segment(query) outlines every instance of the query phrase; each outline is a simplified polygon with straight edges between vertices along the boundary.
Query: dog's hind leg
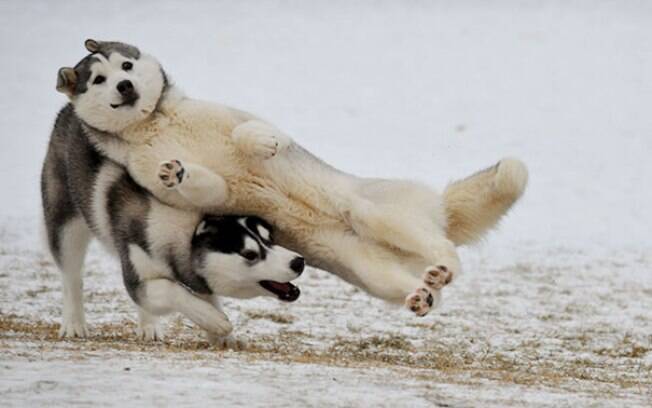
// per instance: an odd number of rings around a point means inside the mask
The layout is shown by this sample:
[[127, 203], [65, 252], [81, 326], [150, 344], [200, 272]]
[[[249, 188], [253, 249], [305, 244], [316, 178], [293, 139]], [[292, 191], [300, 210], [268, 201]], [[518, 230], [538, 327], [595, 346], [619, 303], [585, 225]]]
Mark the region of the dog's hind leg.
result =
[[350, 224], [356, 233], [371, 240], [382, 242], [406, 252], [416, 255], [426, 260], [429, 265], [424, 272], [426, 275], [445, 274], [443, 281], [448, 282], [461, 271], [461, 264], [454, 244], [446, 238], [443, 225], [445, 219], [443, 211], [434, 201], [438, 199], [437, 195], [426, 188], [410, 182], [381, 181], [371, 186], [364, 186], [360, 196], [352, 200], [348, 216]]
[[80, 217], [74, 217], [61, 226], [57, 226], [55, 230], [47, 233], [58, 234], [58, 247], [52, 252], [61, 272], [63, 280], [63, 320], [59, 332], [60, 337], [84, 337], [88, 335], [88, 330], [86, 324], [83, 303], [83, 285], [82, 268], [90, 238], [90, 232], [84, 220]]
[[436, 307], [440, 300], [440, 291], [428, 286], [425, 282], [412, 272], [412, 268], [423, 269], [423, 262], [408, 262], [408, 258], [400, 256], [375, 242], [363, 239], [358, 236], [334, 231], [322, 231], [319, 236], [319, 246], [328, 248], [335, 255], [336, 261], [339, 265], [339, 276], [353, 284], [361, 287], [374, 296], [396, 304], [404, 304], [419, 316], [427, 314], [432, 308]]
[[84, 313], [82, 288], [83, 284], [82, 275], [82, 268], [87, 248], [90, 238], [90, 232], [85, 222], [71, 198], [67, 182], [63, 156], [52, 144], [48, 151], [42, 172], [41, 181], [41, 190], [44, 222], [49, 249], [62, 275], [63, 291], [63, 317], [59, 332], [60, 337], [83, 337], [88, 334]]

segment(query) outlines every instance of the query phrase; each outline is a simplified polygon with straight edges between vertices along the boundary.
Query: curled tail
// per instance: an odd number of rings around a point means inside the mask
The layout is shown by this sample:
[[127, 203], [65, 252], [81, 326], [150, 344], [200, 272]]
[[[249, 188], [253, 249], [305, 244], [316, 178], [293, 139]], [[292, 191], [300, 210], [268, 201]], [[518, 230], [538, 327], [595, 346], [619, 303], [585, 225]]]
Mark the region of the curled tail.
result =
[[526, 166], [519, 159], [507, 158], [489, 168], [481, 171], [461, 180], [449, 184], [444, 191], [444, 198], [447, 221], [447, 237], [458, 246], [473, 243], [481, 239], [491, 228], [495, 226], [524, 192], [528, 178], [528, 172]]

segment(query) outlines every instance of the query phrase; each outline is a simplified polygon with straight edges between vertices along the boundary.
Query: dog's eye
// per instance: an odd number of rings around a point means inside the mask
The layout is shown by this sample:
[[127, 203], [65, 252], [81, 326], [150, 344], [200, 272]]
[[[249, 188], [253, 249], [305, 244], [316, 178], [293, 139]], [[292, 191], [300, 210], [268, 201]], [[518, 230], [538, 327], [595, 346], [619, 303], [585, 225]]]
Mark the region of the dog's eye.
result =
[[122, 69], [126, 71], [128, 71], [132, 69], [133, 68], [133, 64], [130, 62], [127, 61], [122, 63]]
[[255, 260], [258, 258], [258, 254], [256, 251], [250, 250], [249, 250], [242, 252], [242, 254], [241, 255], [246, 259], [250, 261], [254, 261]]
[[104, 82], [105, 82], [106, 78], [103, 76], [99, 75], [94, 79], [93, 84], [100, 84]]

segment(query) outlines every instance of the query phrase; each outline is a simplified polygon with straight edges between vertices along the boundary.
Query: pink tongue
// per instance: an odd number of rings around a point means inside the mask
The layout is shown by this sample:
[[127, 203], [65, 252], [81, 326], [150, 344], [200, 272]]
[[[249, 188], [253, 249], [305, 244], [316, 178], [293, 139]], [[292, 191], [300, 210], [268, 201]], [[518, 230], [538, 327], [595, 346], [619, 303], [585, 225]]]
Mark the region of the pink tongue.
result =
[[299, 288], [290, 283], [282, 283], [274, 281], [261, 281], [260, 284], [261, 286], [274, 294], [282, 301], [293, 302], [300, 296], [300, 292]]
[[272, 281], [268, 281], [268, 285], [272, 287], [276, 290], [285, 293], [289, 291], [289, 284], [287, 283], [283, 283]]

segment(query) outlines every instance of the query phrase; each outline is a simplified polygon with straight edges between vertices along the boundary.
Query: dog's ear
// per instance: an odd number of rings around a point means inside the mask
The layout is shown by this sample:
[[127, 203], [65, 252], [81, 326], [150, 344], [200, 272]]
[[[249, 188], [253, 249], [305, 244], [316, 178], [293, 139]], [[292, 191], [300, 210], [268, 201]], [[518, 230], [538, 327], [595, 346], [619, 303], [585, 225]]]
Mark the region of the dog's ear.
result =
[[197, 237], [206, 234], [213, 234], [217, 233], [218, 229], [217, 225], [209, 220], [202, 220], [195, 230], [195, 237]]
[[77, 80], [77, 75], [73, 68], [65, 67], [59, 69], [58, 73], [56, 89], [60, 92], [66, 94], [69, 98], [73, 96]]
[[273, 229], [272, 225], [267, 222], [263, 219], [256, 216], [248, 216], [245, 220], [247, 227], [261, 238], [268, 243], [273, 243]]
[[84, 44], [86, 49], [90, 52], [95, 53], [99, 51], [100, 49], [101, 43], [95, 40], [91, 39], [87, 39]]

